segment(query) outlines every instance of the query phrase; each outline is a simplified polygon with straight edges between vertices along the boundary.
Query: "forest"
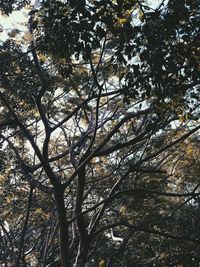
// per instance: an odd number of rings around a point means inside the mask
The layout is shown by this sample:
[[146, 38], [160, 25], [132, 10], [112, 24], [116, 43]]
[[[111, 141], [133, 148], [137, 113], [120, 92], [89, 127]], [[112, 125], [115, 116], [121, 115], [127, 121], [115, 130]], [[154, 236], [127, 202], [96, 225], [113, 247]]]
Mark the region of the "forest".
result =
[[[200, 261], [200, 58], [200, 0], [35, 0], [10, 0], [0, 2], [0, 77], [0, 266], [5, 267], [187, 267], [200, 267]], [[23, 22], [10, 28], [3, 23], [3, 19], [11, 20], [22, 13], [25, 17]]]

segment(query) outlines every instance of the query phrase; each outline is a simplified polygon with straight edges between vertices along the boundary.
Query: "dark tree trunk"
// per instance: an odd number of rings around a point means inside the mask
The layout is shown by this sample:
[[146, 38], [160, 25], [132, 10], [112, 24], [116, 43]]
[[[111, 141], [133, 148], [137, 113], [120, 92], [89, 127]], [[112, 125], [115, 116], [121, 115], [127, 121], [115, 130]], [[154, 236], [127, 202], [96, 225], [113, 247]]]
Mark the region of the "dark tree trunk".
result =
[[85, 243], [82, 239], [80, 242], [79, 253], [78, 258], [76, 264], [77, 267], [84, 267], [87, 261], [88, 252], [89, 244], [87, 239]]
[[77, 189], [76, 208], [76, 215], [80, 215], [77, 218], [77, 223], [79, 234], [80, 241], [79, 242], [79, 250], [76, 265], [78, 267], [84, 267], [87, 260], [89, 244], [89, 238], [87, 230], [87, 226], [84, 218], [82, 212], [83, 197], [84, 193], [85, 181], [85, 175], [86, 175], [85, 171], [85, 167], [82, 167], [78, 173], [78, 184]]
[[31, 186], [28, 199], [26, 214], [23, 227], [22, 230], [20, 239], [19, 248], [16, 264], [16, 267], [19, 267], [20, 265], [21, 256], [23, 248], [24, 242], [25, 237], [28, 223], [30, 212], [31, 205], [33, 193], [33, 189]]
[[55, 189], [54, 195], [55, 197], [58, 215], [59, 225], [59, 235], [60, 241], [61, 267], [71, 267], [71, 264], [69, 252], [69, 245], [68, 230], [68, 226], [66, 213], [64, 201], [64, 194], [62, 189]]

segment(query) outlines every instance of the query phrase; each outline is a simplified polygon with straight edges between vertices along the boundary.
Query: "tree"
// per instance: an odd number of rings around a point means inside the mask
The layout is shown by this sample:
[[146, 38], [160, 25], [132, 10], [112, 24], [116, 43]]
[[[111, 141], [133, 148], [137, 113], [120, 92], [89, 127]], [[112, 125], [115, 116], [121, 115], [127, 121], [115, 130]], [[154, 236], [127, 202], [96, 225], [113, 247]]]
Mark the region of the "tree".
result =
[[[2, 192], [1, 229], [2, 253], [0, 260], [5, 266], [8, 261], [14, 265], [35, 266], [112, 266], [132, 266], [142, 261], [143, 266], [153, 266], [150, 264], [178, 264], [179, 253], [174, 253], [174, 248], [185, 251], [184, 241], [191, 243], [190, 252], [199, 241], [186, 230], [188, 219], [196, 208], [195, 204], [200, 194], [195, 183], [182, 188], [174, 181], [169, 183], [172, 168], [184, 183], [181, 173], [176, 169], [175, 153], [188, 138], [198, 134], [200, 127], [198, 121], [199, 79], [199, 41], [198, 37], [199, 17], [198, 13], [199, 1], [163, 1], [155, 8], [151, 7], [144, 1], [55, 1], [42, 1], [40, 8], [29, 11], [29, 32], [21, 37], [18, 32], [10, 34], [10, 39], [2, 44], [0, 57], [1, 83], [0, 101], [1, 105], [1, 188]], [[174, 216], [168, 216], [189, 197], [192, 202], [191, 206], [183, 205], [181, 220]], [[168, 237], [162, 248], [158, 243]], [[200, 233], [198, 228], [191, 228], [194, 233]], [[181, 231], [174, 231], [175, 222]], [[142, 244], [149, 242], [142, 252]], [[5, 13], [9, 13], [5, 7], [1, 5]], [[175, 260], [171, 259], [166, 255], [173, 255]], [[199, 259], [195, 259], [195, 264], [199, 264]], [[19, 43], [15, 36], [24, 42]], [[169, 238], [180, 243], [173, 243]]]

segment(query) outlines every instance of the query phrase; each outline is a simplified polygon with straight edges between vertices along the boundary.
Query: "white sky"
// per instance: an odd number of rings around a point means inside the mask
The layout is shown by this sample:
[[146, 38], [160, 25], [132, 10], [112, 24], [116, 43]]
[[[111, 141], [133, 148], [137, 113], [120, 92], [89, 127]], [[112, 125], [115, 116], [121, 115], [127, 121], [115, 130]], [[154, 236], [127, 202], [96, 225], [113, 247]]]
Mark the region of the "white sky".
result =
[[0, 32], [1, 30], [0, 38], [0, 42], [5, 41], [8, 37], [7, 32], [10, 32], [13, 28], [18, 29], [23, 32], [23, 31], [27, 31], [27, 27], [26, 27], [25, 23], [27, 20], [28, 16], [26, 11], [24, 10], [20, 11], [15, 11], [9, 16], [0, 15]]

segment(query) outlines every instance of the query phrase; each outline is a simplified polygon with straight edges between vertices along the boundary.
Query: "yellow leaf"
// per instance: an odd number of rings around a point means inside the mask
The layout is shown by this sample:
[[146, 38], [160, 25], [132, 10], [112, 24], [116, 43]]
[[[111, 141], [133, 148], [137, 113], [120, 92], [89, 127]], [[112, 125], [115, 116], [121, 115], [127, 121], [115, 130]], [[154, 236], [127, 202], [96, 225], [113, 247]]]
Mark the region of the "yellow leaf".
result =
[[163, 253], [160, 253], [160, 258], [166, 258], [168, 256], [165, 252], [161, 252]]
[[98, 266], [101, 267], [106, 267], [106, 263], [104, 259], [102, 258], [100, 258], [99, 261]]
[[96, 53], [94, 53], [93, 52], [92, 57], [93, 64], [98, 64], [100, 59], [100, 54]]
[[142, 23], [144, 20], [144, 14], [142, 10], [139, 10], [139, 18]]
[[119, 212], [121, 215], [124, 215], [127, 209], [128, 208], [124, 205], [120, 207]]
[[78, 70], [80, 74], [83, 74], [87, 72], [87, 69], [85, 67], [81, 66], [80, 66]]
[[179, 114], [179, 119], [180, 123], [182, 123], [187, 122], [189, 117], [187, 113], [186, 114], [180, 115]]
[[38, 215], [43, 213], [42, 209], [41, 208], [37, 208], [35, 211], [36, 215], [37, 213]]
[[38, 59], [43, 62], [45, 62], [47, 59], [47, 57], [43, 54], [40, 53], [38, 56]]
[[41, 117], [40, 116], [40, 114], [38, 110], [37, 109], [34, 113], [34, 116], [37, 118]]
[[127, 19], [125, 18], [119, 18], [118, 16], [117, 21], [117, 23], [120, 27], [122, 24], [122, 26], [126, 23]]
[[125, 16], [129, 17], [132, 13], [134, 11], [130, 9], [125, 11]]
[[189, 145], [186, 150], [187, 155], [191, 155], [193, 152], [193, 147], [190, 145]]
[[180, 115], [179, 118], [179, 122], [182, 124], [184, 121], [184, 116]]
[[26, 33], [25, 33], [23, 37], [24, 41], [28, 42], [33, 40], [33, 35], [28, 32]]

